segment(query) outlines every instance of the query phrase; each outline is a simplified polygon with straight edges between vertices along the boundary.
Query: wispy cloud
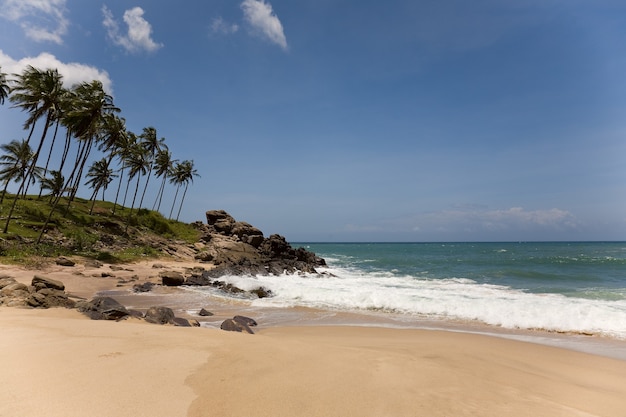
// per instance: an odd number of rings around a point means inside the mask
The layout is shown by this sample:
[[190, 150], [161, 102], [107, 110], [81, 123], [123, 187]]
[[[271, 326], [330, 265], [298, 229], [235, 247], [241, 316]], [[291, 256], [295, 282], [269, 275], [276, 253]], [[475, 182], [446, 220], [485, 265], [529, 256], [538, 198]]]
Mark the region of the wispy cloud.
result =
[[237, 24], [225, 22], [222, 17], [217, 17], [212, 20], [210, 27], [211, 32], [215, 34], [219, 34], [226, 35], [234, 33], [238, 31], [239, 27]]
[[107, 36], [113, 43], [122, 47], [128, 52], [133, 53], [144, 51], [153, 52], [163, 47], [163, 44], [155, 42], [152, 38], [152, 28], [150, 23], [143, 18], [144, 10], [139, 7], [135, 7], [124, 12], [123, 19], [128, 28], [126, 33], [121, 32], [118, 22], [114, 17], [111, 11], [104, 5], [102, 11], [104, 17], [103, 24], [107, 31]]
[[416, 240], [451, 240], [518, 239], [555, 239], [579, 231], [581, 225], [574, 215], [568, 211], [556, 208], [533, 210], [529, 210], [519, 207], [515, 207], [500, 209], [489, 209], [485, 207], [474, 205], [436, 211], [419, 213], [409, 216], [390, 219], [382, 219], [376, 223], [367, 225], [359, 224], [349, 224], [344, 227], [344, 232], [364, 234], [375, 232], [399, 236]]
[[271, 4], [267, 3], [263, 0], [245, 0], [240, 4], [244, 14], [244, 20], [249, 24], [253, 31], [273, 43], [278, 45], [284, 50], [288, 49], [287, 42], [281, 22], [273, 11]]
[[59, 44], [63, 43], [63, 37], [67, 32], [69, 21], [65, 16], [66, 8], [65, 9], [66, 0], [4, 0], [0, 2], [0, 16], [10, 21], [16, 22], [24, 31], [27, 37], [38, 42], [53, 42]]
[[63, 77], [64, 85], [68, 87], [81, 82], [88, 82], [95, 80], [102, 82], [104, 90], [112, 95], [112, 82], [107, 72], [95, 67], [75, 62], [63, 62], [51, 54], [45, 52], [33, 57], [27, 57], [17, 60], [11, 57], [0, 50], [0, 61], [2, 64], [2, 71], [8, 74], [20, 74], [29, 65], [41, 69], [56, 68]]

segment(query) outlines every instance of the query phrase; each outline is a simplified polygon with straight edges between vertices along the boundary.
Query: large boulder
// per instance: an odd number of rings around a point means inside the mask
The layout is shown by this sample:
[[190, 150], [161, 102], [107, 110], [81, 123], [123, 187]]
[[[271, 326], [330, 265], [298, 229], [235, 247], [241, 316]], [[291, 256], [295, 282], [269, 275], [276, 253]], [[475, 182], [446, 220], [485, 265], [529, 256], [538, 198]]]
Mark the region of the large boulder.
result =
[[159, 274], [162, 280], [162, 284], [166, 286], [178, 286], [183, 285], [185, 280], [184, 276], [180, 272], [176, 271], [164, 271]]
[[89, 301], [84, 301], [77, 303], [77, 310], [85, 314], [93, 320], [120, 320], [128, 317], [130, 313], [126, 308], [114, 299], [110, 297], [96, 297]]
[[155, 306], [157, 307], [151, 307], [145, 312], [144, 318], [147, 322], [155, 324], [169, 324], [174, 323], [175, 315], [171, 308], [165, 307]]

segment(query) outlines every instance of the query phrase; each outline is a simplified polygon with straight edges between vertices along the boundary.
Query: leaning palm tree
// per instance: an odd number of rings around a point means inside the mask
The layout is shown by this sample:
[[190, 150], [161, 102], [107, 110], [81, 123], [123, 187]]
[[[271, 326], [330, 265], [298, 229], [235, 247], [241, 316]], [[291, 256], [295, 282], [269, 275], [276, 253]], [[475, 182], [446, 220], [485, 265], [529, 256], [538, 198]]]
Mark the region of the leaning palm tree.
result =
[[127, 227], [130, 221], [139, 188], [141, 176], [146, 175], [150, 164], [146, 150], [140, 144], [136, 144], [131, 151], [127, 162], [127, 166], [129, 170], [129, 184], [136, 176], [137, 178], [134, 194], [128, 218]]
[[74, 90], [76, 97], [73, 108], [65, 115], [64, 120], [68, 128], [72, 130], [74, 136], [84, 142], [82, 155], [78, 164], [78, 170], [75, 178], [71, 178], [74, 182], [72, 188], [72, 193], [69, 199], [68, 208], [76, 194], [81, 180], [83, 171], [93, 146], [101, 133], [104, 122], [105, 115], [109, 113], [116, 113], [121, 110], [114, 106], [112, 97], [105, 92], [100, 81], [95, 80], [89, 83], [84, 82], [76, 86]]
[[99, 147], [100, 150], [108, 154], [108, 159], [107, 166], [110, 167], [114, 158], [118, 158], [121, 163], [120, 176], [113, 208], [112, 214], [115, 214], [118, 199], [125, 167], [125, 163], [124, 159], [125, 155], [128, 151], [131, 144], [131, 138], [130, 133], [126, 130], [125, 119], [113, 114], [107, 114], [104, 119], [103, 128], [103, 135]]
[[4, 181], [4, 188], [0, 197], [0, 205], [3, 201], [8, 185], [11, 181], [20, 182], [26, 177], [29, 168], [34, 154], [29, 144], [24, 140], [14, 140], [9, 143], [0, 145], [0, 149], [5, 153], [0, 156], [0, 181]]
[[186, 193], [188, 188], [189, 182], [193, 182], [193, 178], [199, 176], [196, 170], [195, 171], [193, 161], [186, 160], [175, 164], [170, 181], [172, 183], [177, 187], [169, 217], [171, 219], [180, 187], [185, 184], [184, 192], [182, 197], [177, 216], [177, 221], [180, 214]]
[[65, 179], [61, 172], [56, 170], [50, 170], [49, 172], [50, 176], [42, 177], [40, 181], [40, 186], [42, 190], [50, 190], [50, 203], [57, 197], [61, 195], [64, 191]]
[[185, 184], [185, 188], [183, 194], [177, 214], [176, 221], [178, 221], [182, 208], [188, 187], [190, 182], [193, 183], [194, 177], [199, 177], [199, 175], [194, 168], [194, 164], [193, 160], [186, 160], [181, 164], [182, 166], [181, 181]]
[[165, 186], [167, 180], [170, 176], [175, 162], [178, 162], [172, 159], [172, 154], [168, 149], [163, 149], [158, 152], [154, 162], [155, 176], [158, 178], [162, 178], [161, 184], [158, 192], [153, 207], [153, 211], [156, 207], [156, 211], [160, 211], [160, 206], [161, 204]]
[[102, 199], [104, 202], [104, 193], [109, 184], [117, 175], [113, 173], [113, 170], [109, 168], [109, 161], [105, 158], [94, 162], [89, 169], [86, 177], [90, 179], [85, 183], [88, 185], [94, 190], [90, 199], [92, 202], [89, 214], [92, 214], [97, 194], [100, 189], [102, 189]]
[[5, 100], [7, 99], [9, 95], [10, 89], [7, 78], [5, 73], [3, 73], [0, 65], [0, 104], [4, 104]]
[[155, 159], [157, 154], [160, 150], [167, 149], [167, 147], [164, 142], [165, 138], [158, 139], [157, 133], [155, 127], [148, 127], [143, 129], [143, 133], [139, 136], [141, 140], [141, 145], [144, 149], [149, 162], [149, 168], [146, 177], [146, 182], [139, 205], [140, 209], [142, 206], [146, 191], [151, 177], [153, 166], [153, 162]]
[[36, 165], [47, 134], [48, 128], [56, 116], [62, 91], [62, 77], [57, 70], [50, 69], [42, 71], [30, 66], [18, 78], [10, 100], [16, 103], [16, 107], [29, 111], [30, 115], [25, 124], [25, 128], [31, 127], [27, 143], [28, 143], [32, 134], [36, 121], [45, 116], [45, 121], [41, 138], [33, 157], [27, 175], [23, 179], [7, 216], [4, 232], [6, 234], [15, 207], [21, 193], [26, 194], [29, 184], [35, 182]]

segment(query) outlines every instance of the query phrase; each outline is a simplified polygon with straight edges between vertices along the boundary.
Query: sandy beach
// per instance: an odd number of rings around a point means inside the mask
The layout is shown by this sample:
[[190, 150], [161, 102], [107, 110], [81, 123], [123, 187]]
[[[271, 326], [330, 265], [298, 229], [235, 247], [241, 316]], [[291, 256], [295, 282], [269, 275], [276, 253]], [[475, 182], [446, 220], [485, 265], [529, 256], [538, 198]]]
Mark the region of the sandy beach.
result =
[[[111, 415], [120, 416], [448, 416], [580, 416], [624, 417], [626, 408], [626, 361], [548, 346], [474, 334], [442, 331], [351, 326], [310, 326], [266, 327], [261, 322], [254, 335], [226, 332], [209, 328], [186, 328], [152, 325], [134, 318], [120, 322], [93, 321], [74, 310], [60, 309], [38, 310], [0, 307], [0, 417]], [[159, 272], [152, 267], [156, 260], [124, 266], [110, 274], [106, 266], [92, 269], [79, 265], [73, 269], [53, 266], [37, 271], [2, 265], [0, 271], [27, 284], [35, 273], [65, 282], [67, 292], [86, 299], [103, 290], [124, 290], [134, 280], [156, 280]], [[167, 268], [185, 268], [193, 265], [173, 261]]]

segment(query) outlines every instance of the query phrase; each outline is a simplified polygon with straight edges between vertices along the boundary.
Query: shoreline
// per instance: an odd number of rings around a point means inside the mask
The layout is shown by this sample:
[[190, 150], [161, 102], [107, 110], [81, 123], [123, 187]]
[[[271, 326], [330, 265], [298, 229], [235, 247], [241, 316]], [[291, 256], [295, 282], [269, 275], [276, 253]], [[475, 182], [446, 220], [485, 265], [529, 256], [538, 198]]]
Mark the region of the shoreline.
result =
[[[363, 327], [428, 330], [475, 334], [533, 343], [626, 361], [626, 341], [604, 336], [542, 330], [513, 329], [494, 326], [476, 321], [466, 321], [417, 317], [403, 314], [362, 311], [318, 309], [309, 307], [280, 307], [252, 306], [250, 300], [216, 296], [220, 292], [209, 294], [194, 287], [158, 287], [147, 293], [134, 293], [131, 289], [135, 283], [151, 282], [160, 285], [159, 272], [165, 270], [182, 272], [187, 269], [200, 268], [210, 269], [213, 265], [192, 260], [156, 258], [127, 264], [106, 264], [100, 267], [89, 266], [85, 263], [77, 263], [75, 267], [66, 267], [50, 264], [42, 270], [13, 265], [0, 265], [0, 272], [13, 276], [19, 282], [29, 284], [36, 273], [63, 282], [68, 293], [77, 298], [89, 299], [97, 295], [111, 296], [129, 308], [144, 311], [153, 306], [160, 305], [172, 308], [177, 316], [198, 320], [203, 328], [219, 329], [221, 322], [236, 315], [248, 315], [261, 324], [254, 332], [280, 327]], [[201, 317], [196, 314], [201, 308], [205, 308], [215, 314], [209, 317]]]
[[[215, 324], [232, 312], [247, 313], [242, 303], [227, 303], [216, 298], [209, 302], [220, 307], [201, 329], [153, 325], [133, 318], [120, 322], [92, 321], [77, 311], [61, 308], [47, 310], [0, 307], [0, 370], [0, 416], [82, 416], [86, 409], [97, 415], [190, 417], [227, 416], [343, 416], [383, 415], [404, 416], [424, 415], [435, 416], [586, 416], [621, 417], [626, 406], [626, 360], [580, 352], [567, 347], [525, 340], [527, 332], [502, 331], [484, 326], [466, 326], [462, 323], [436, 328], [440, 323], [431, 321], [432, 328], [398, 328], [388, 317], [373, 325], [371, 316], [347, 312], [328, 312], [299, 308], [269, 320], [272, 315], [281, 313], [267, 308], [260, 316], [249, 315], [260, 322], [253, 335], [217, 330]], [[191, 291], [174, 288], [148, 295], [130, 293], [132, 283], [155, 279], [160, 269], [151, 268], [162, 260], [151, 260], [124, 266], [108, 276], [110, 268], [70, 268], [53, 266], [42, 272], [1, 265], [0, 273], [11, 274], [21, 282], [29, 282], [35, 273], [65, 282], [68, 293], [87, 298], [102, 292], [117, 293], [139, 305], [167, 305], [187, 301]], [[541, 333], [542, 337], [569, 340], [577, 337]], [[186, 268], [194, 264], [172, 261], [170, 268]], [[137, 274], [140, 280], [118, 284]], [[594, 337], [579, 336], [587, 342]]]

